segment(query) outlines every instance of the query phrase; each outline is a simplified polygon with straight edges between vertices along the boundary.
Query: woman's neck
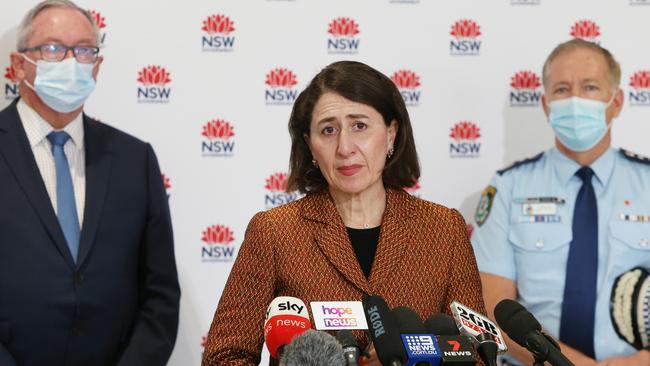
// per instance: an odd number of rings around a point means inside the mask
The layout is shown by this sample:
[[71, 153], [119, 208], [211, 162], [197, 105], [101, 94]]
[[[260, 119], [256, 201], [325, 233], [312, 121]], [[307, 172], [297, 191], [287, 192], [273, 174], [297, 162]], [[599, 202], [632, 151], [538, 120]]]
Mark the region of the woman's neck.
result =
[[386, 206], [386, 191], [381, 183], [374, 188], [370, 188], [362, 192], [351, 194], [341, 192], [330, 189], [330, 193], [334, 201], [336, 207], [346, 227], [355, 228], [370, 228], [380, 226]]

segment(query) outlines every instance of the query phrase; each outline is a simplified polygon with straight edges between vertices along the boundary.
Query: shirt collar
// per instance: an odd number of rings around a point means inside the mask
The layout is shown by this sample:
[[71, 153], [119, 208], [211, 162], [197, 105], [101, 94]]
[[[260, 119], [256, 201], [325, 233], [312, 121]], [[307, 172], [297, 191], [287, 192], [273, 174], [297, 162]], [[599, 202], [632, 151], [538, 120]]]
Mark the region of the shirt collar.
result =
[[[40, 116], [37, 112], [21, 99], [17, 103], [18, 112], [29, 142], [32, 148], [41, 143], [47, 136], [51, 132], [56, 130], [51, 125]], [[84, 145], [84, 134], [82, 113], [80, 113], [62, 129], [70, 136], [72, 142], [77, 149], [83, 149]]]
[[[577, 162], [561, 153], [558, 149], [554, 147], [549, 152], [549, 157], [555, 169], [555, 171], [562, 185], [566, 186], [572, 177], [574, 177], [577, 170], [581, 167]], [[595, 161], [590, 165], [598, 182], [605, 188], [609, 181], [613, 172], [615, 163], [615, 158], [616, 150], [610, 147]]]

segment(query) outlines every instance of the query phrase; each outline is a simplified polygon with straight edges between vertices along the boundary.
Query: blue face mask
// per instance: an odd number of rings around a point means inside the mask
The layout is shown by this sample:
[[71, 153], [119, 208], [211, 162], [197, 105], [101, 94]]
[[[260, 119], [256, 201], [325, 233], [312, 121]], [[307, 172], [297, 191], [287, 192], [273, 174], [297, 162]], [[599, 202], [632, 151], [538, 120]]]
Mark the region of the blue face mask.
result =
[[606, 110], [612, 102], [615, 96], [615, 92], [610, 101], [606, 103], [596, 100], [586, 99], [578, 97], [573, 97], [551, 102], [549, 106], [550, 110], [549, 117], [550, 124], [556, 136], [564, 146], [573, 151], [580, 152], [586, 151], [592, 148], [602, 140], [611, 125], [606, 123]]
[[25, 84], [34, 91], [45, 104], [54, 110], [63, 113], [69, 113], [81, 107], [94, 89], [95, 85], [95, 81], [92, 74], [95, 63], [87, 64], [77, 62], [74, 57], [68, 58], [59, 62], [50, 62], [42, 60], [35, 62], [23, 54], [23, 56], [26, 60], [37, 67], [34, 85], [25, 80]]

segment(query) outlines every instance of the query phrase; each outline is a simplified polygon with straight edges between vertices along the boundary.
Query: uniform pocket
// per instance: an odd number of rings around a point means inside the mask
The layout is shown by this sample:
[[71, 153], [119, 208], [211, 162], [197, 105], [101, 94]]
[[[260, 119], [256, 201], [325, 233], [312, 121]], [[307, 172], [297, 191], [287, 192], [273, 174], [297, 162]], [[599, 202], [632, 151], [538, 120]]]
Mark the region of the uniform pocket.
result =
[[528, 252], [534, 252], [543, 253], [556, 251], [561, 248], [569, 245], [572, 239], [572, 234], [570, 225], [553, 223], [518, 223], [512, 225], [509, 234], [509, 240], [517, 249]]

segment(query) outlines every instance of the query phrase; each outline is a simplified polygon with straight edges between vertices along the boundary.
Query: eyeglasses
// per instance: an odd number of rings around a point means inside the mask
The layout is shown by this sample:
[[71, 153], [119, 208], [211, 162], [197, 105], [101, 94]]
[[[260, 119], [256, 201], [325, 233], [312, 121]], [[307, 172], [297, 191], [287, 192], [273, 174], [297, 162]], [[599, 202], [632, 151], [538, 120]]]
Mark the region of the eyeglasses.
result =
[[91, 46], [74, 46], [70, 47], [59, 44], [46, 44], [23, 49], [21, 52], [32, 51], [38, 51], [42, 59], [49, 62], [58, 62], [63, 60], [66, 56], [69, 50], [71, 49], [77, 61], [81, 63], [94, 63], [97, 59], [99, 51], [99, 47]]

